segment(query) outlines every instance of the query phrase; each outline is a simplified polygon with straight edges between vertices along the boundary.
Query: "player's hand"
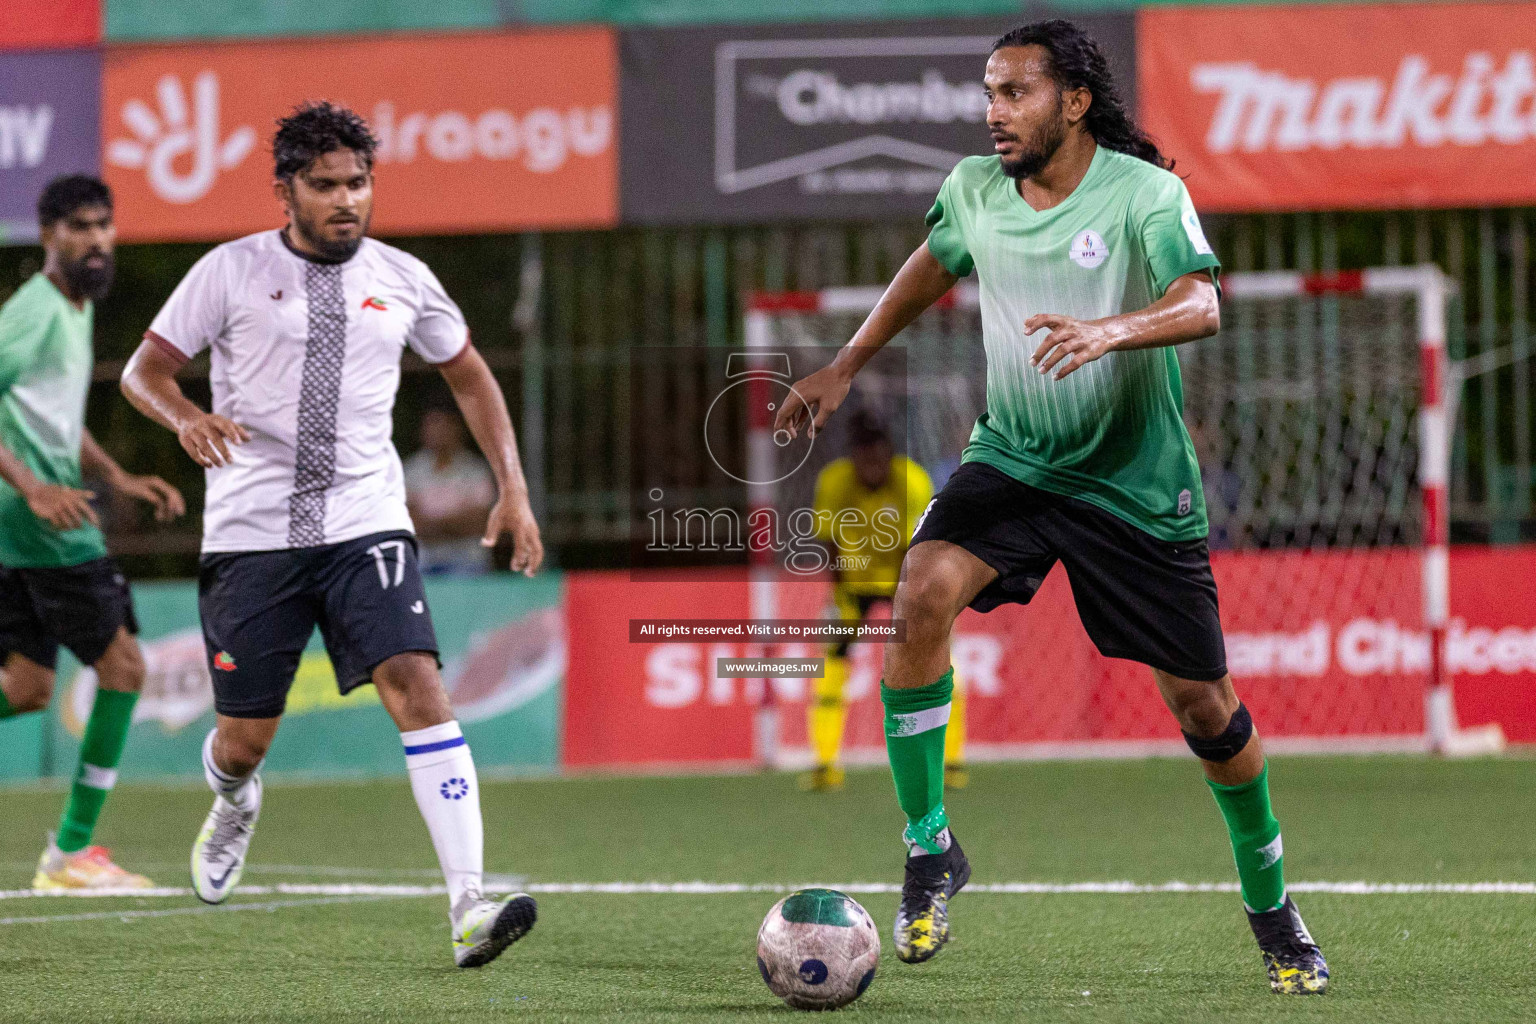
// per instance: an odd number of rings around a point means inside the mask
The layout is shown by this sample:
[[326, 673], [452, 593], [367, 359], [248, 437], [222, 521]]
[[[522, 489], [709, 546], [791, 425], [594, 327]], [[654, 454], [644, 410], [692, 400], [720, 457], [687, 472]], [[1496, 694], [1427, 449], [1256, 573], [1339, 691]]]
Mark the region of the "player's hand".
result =
[[834, 363], [795, 383], [777, 411], [774, 422], [774, 432], [786, 431], [791, 439], [798, 437], [800, 429], [809, 423], [808, 436], [814, 438], [847, 396], [851, 387], [851, 377]]
[[203, 468], [221, 467], [231, 461], [229, 445], [243, 443], [250, 440], [250, 434], [245, 428], [224, 417], [211, 413], [204, 412], [185, 423], [178, 432], [178, 439], [184, 450]]
[[1024, 325], [1025, 335], [1031, 335], [1045, 327], [1050, 332], [1033, 353], [1030, 363], [1043, 375], [1055, 368], [1054, 380], [1060, 380], [1079, 368], [1113, 350], [1116, 338], [1108, 328], [1097, 323], [1054, 314], [1037, 314], [1026, 320]]
[[61, 485], [40, 484], [26, 492], [25, 499], [30, 510], [54, 529], [62, 532], [76, 529], [86, 522], [99, 527], [99, 518], [89, 502], [96, 496], [94, 492]]
[[512, 534], [514, 549], [510, 564], [511, 570], [531, 577], [536, 573], [542, 562], [544, 554], [539, 528], [526, 496], [514, 497], [502, 494], [490, 512], [485, 533], [481, 542], [484, 547], [493, 547], [503, 532]]
[[168, 522], [184, 514], [186, 510], [185, 501], [180, 491], [158, 476], [125, 474], [113, 482], [114, 488], [122, 494], [145, 502], [153, 506], [155, 518], [158, 522]]

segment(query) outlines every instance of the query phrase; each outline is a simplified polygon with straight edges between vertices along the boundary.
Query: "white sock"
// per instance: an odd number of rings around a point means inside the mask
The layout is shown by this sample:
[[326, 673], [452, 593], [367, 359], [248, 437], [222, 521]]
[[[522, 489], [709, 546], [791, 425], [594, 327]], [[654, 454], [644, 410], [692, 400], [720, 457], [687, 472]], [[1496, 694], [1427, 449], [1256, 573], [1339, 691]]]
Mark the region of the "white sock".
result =
[[401, 733], [411, 785], [419, 809], [427, 825], [448, 889], [451, 909], [467, 893], [480, 894], [483, 865], [483, 830], [476, 772], [471, 753], [457, 721], [451, 721], [427, 728]]
[[242, 811], [250, 809], [248, 805], [255, 792], [249, 784], [259, 769], [261, 762], [248, 774], [237, 776], [221, 768], [214, 763], [212, 752], [214, 738], [217, 732], [216, 728], [209, 731], [205, 739], [202, 750], [202, 761], [206, 779], [211, 789], [218, 795]]

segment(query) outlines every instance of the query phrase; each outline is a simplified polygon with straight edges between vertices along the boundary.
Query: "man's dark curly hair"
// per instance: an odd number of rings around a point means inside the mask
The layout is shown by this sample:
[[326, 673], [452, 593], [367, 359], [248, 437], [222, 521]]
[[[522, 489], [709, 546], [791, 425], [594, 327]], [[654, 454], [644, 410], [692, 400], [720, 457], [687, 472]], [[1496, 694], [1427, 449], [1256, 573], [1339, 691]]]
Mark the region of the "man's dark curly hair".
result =
[[110, 188], [100, 179], [90, 175], [77, 174], [55, 177], [47, 184], [39, 197], [37, 205], [38, 220], [41, 227], [49, 227], [83, 207], [92, 206], [104, 206], [110, 211], [113, 207], [113, 198]]
[[367, 168], [372, 168], [378, 143], [365, 120], [353, 111], [326, 101], [310, 101], [297, 106], [292, 113], [276, 122], [278, 126], [272, 146], [276, 177], [287, 181], [324, 154], [341, 149], [349, 149], [357, 153]]
[[1006, 34], [995, 43], [993, 49], [1033, 45], [1042, 46], [1049, 54], [1053, 79], [1061, 90], [1086, 88], [1093, 96], [1086, 118], [1086, 129], [1101, 146], [1139, 158], [1169, 171], [1175, 164], [1160, 152], [1154, 140], [1141, 130], [1127, 111], [1115, 85], [1107, 60], [1093, 38], [1070, 21], [1055, 19], [1025, 25]]

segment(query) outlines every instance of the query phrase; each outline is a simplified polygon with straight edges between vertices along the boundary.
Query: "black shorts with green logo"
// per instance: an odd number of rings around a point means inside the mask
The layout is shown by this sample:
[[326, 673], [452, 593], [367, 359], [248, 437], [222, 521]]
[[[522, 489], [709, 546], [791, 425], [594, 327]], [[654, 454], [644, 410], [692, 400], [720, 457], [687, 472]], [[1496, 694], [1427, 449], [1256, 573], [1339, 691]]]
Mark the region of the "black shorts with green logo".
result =
[[0, 568], [0, 666], [8, 653], [15, 652], [49, 669], [56, 668], [58, 647], [67, 648], [83, 665], [92, 665], [101, 659], [121, 628], [126, 627], [130, 635], [139, 632], [128, 584], [120, 569], [112, 558], [101, 558], [70, 567]]
[[1028, 604], [1058, 560], [1064, 564], [1082, 624], [1099, 651], [1106, 657], [1130, 659], [1185, 679], [1214, 682], [1227, 674], [1224, 642], [1206, 540], [1166, 542], [1087, 502], [1031, 487], [984, 463], [967, 462], [953, 474], [920, 519], [911, 545], [933, 540], [956, 543], [999, 573], [969, 605], [982, 613], [1005, 603]]

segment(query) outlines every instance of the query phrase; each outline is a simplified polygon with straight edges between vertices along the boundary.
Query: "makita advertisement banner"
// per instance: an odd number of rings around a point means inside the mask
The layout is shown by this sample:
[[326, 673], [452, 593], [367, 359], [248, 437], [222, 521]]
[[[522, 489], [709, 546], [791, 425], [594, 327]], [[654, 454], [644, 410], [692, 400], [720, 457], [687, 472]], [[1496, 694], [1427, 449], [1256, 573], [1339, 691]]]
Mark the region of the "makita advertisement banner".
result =
[[1138, 14], [1137, 42], [1142, 121], [1177, 164], [1198, 207], [1210, 211], [1295, 210], [1513, 205], [1536, 202], [1536, 108], [1536, 4], [1449, 3], [1354, 6], [1212, 7], [1144, 10]]
[[[993, 41], [1026, 18], [1009, 18], [627, 31], [621, 34], [621, 216], [626, 222], [644, 224], [886, 219], [922, 216], [944, 177], [963, 156], [990, 152], [982, 78]], [[1134, 99], [1133, 20], [1128, 16], [1084, 16], [1075, 19], [1099, 40], [1128, 98]]]
[[[1281, 748], [1347, 749], [1412, 748], [1422, 742], [1430, 644], [1421, 619], [1421, 554], [1408, 548], [1365, 551], [1214, 553], [1212, 561], [1220, 592], [1230, 671], [1259, 728]], [[777, 741], [786, 763], [804, 754], [809, 679], [722, 678], [720, 659], [821, 657], [825, 648], [811, 643], [766, 644], [732, 638], [632, 642], [630, 619], [745, 618], [751, 614], [748, 585], [709, 577], [654, 585], [614, 573], [574, 573], [567, 577], [567, 621], [573, 624], [565, 697], [563, 764], [574, 768], [748, 763], [754, 758], [765, 707], [776, 719]], [[1056, 571], [1028, 606], [1006, 605], [985, 615], [966, 610], [956, 624], [951, 647], [957, 678], [967, 691], [969, 737], [976, 757], [1097, 756], [1182, 749], [1179, 733], [1144, 666], [1099, 656], [1080, 625], [1064, 572]], [[1536, 578], [1536, 547], [1452, 549], [1451, 619], [1446, 653], [1462, 727], [1498, 723], [1511, 743], [1536, 743], [1536, 600], [1511, 600], [1507, 580]], [[852, 647], [847, 745], [851, 758], [878, 761], [885, 756], [879, 690], [881, 648], [867, 643]], [[823, 583], [781, 582], [775, 590], [775, 615], [786, 620], [825, 617], [830, 593]]]
[[35, 51], [0, 54], [0, 243], [34, 239], [37, 235], [36, 201], [44, 185], [56, 175], [79, 172], [98, 173], [100, 157], [99, 110], [101, 55], [93, 50]]

